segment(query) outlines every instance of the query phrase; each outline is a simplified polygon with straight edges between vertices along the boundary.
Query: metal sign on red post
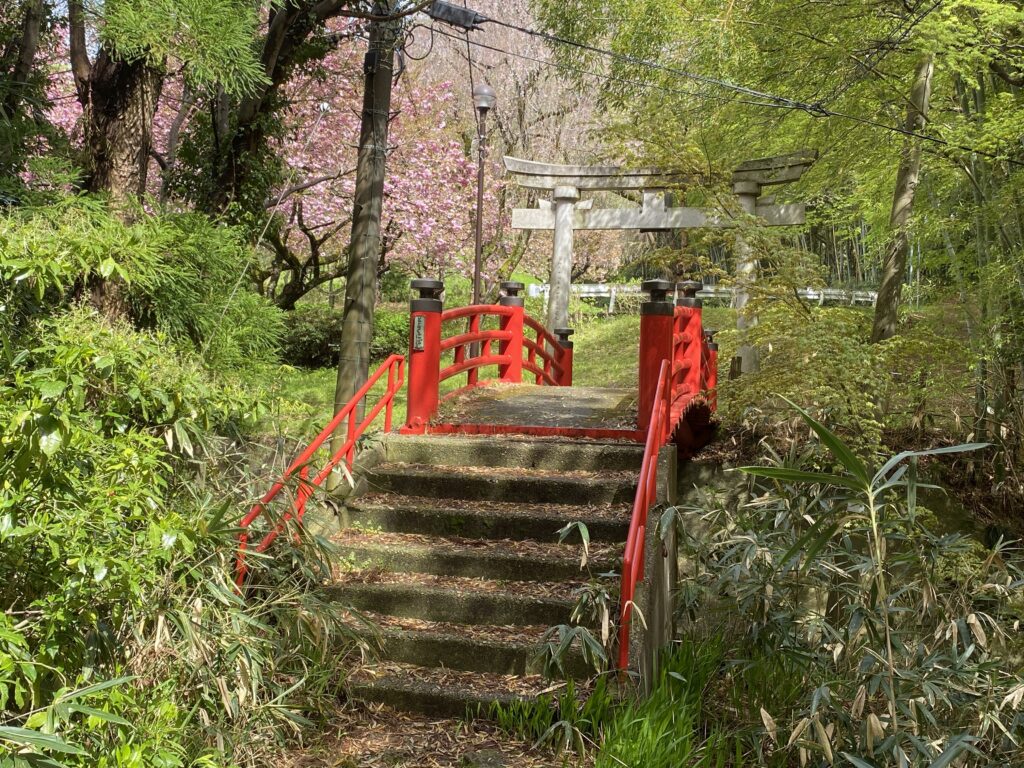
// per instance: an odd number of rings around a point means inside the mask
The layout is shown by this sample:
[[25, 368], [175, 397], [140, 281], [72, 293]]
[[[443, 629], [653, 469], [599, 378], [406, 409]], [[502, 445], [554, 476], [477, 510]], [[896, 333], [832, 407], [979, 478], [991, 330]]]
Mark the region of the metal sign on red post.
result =
[[442, 294], [444, 286], [441, 281], [426, 279], [411, 280], [411, 288], [419, 292], [419, 296], [410, 302], [410, 353], [408, 371], [407, 431], [422, 433], [437, 409], [439, 398], [439, 377], [441, 334]]

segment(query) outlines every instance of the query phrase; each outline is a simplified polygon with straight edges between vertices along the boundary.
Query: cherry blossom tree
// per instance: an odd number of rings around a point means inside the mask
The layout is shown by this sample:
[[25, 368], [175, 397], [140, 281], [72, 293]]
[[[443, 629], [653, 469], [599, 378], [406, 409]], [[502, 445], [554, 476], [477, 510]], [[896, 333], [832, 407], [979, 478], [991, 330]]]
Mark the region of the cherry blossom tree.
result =
[[[358, 66], [361, 53], [358, 42], [346, 43], [324, 59], [323, 66], [293, 79], [288, 90], [291, 105], [285, 137], [276, 149], [287, 165], [285, 185], [274, 192], [267, 204], [280, 215], [280, 224], [268, 233], [269, 260], [257, 276], [259, 281], [280, 306], [288, 308], [311, 289], [345, 274], [353, 200], [361, 82]], [[416, 276], [471, 273], [476, 166], [470, 141], [475, 129], [466, 123], [451, 82], [431, 82], [429, 67], [405, 70], [395, 87], [394, 108], [389, 129], [388, 170], [383, 211], [380, 272], [396, 267]], [[485, 211], [489, 212], [486, 231], [499, 232], [497, 201], [503, 186], [492, 171], [485, 192]], [[503, 251], [498, 243], [489, 246], [488, 272], [493, 274]]]

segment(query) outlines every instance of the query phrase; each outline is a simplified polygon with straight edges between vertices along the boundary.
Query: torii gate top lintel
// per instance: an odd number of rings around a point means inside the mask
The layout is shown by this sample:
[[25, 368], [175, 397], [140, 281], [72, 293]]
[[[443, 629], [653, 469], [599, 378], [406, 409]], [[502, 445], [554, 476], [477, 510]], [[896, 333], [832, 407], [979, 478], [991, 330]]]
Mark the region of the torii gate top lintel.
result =
[[[629, 169], [611, 165], [582, 166], [544, 163], [505, 156], [504, 162], [507, 172], [517, 177], [517, 183], [526, 188], [554, 191], [559, 186], [570, 186], [582, 191], [659, 190], [690, 184], [707, 179], [705, 175], [683, 173], [650, 167]], [[814, 150], [802, 150], [791, 154], [748, 160], [738, 165], [730, 176], [733, 184], [747, 182], [765, 186], [789, 183], [798, 180], [818, 157]]]
[[[734, 227], [738, 222], [737, 217], [717, 211], [685, 207], [667, 207], [665, 197], [658, 192], [699, 181], [699, 177], [651, 168], [623, 169], [617, 166], [584, 166], [549, 164], [505, 156], [505, 168], [521, 187], [551, 192], [551, 201], [541, 201], [536, 209], [513, 209], [512, 228], [554, 231], [548, 314], [548, 328], [566, 327], [573, 248], [574, 230], [654, 230]], [[766, 226], [798, 225], [804, 222], [804, 204], [775, 205], [759, 199], [763, 187], [797, 181], [813, 162], [817, 153], [802, 151], [786, 155], [750, 160], [738, 165], [732, 175], [732, 187], [744, 212], [759, 217]], [[591, 209], [591, 200], [579, 201], [583, 191], [631, 191], [643, 193], [640, 208]]]
[[505, 156], [504, 161], [506, 170], [517, 177], [517, 183], [526, 188], [552, 190], [560, 186], [571, 186], [579, 190], [596, 191], [663, 189], [694, 180], [675, 173], [668, 173], [655, 168], [624, 169], [617, 166], [580, 166], [543, 163]]

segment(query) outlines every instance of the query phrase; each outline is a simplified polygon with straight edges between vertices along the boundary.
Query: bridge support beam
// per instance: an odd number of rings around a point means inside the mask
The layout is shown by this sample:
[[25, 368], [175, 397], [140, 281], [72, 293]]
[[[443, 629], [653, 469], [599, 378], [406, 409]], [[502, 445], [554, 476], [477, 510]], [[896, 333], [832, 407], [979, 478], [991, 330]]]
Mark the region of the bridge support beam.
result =
[[[673, 384], [674, 394], [700, 396], [703, 382], [704, 342], [703, 335], [702, 300], [695, 296], [703, 285], [695, 281], [687, 281], [677, 284], [677, 289], [681, 296], [676, 301], [676, 318], [673, 369]], [[677, 371], [684, 372], [682, 380], [675, 378]]]

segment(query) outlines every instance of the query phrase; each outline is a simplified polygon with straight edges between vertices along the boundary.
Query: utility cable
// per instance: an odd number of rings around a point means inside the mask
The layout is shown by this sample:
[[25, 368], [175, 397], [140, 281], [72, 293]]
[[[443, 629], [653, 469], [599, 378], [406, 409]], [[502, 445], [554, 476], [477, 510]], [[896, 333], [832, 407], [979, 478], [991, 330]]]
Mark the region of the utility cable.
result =
[[783, 96], [776, 95], [701, 74], [695, 73], [594, 46], [497, 19], [488, 17], [488, 22], [554, 43], [565, 46], [572, 47], [619, 61], [663, 72], [704, 84], [711, 85], [765, 101], [772, 102], [776, 105], [792, 109], [805, 111], [811, 114], [824, 115], [826, 111], [823, 106], [817, 103], [809, 103]]
[[488, 22], [557, 44], [575, 48], [627, 63], [670, 74], [764, 100], [774, 103], [758, 106], [771, 106], [806, 112], [815, 117], [844, 119], [935, 144], [1023, 167], [1024, 162], [974, 147], [949, 141], [941, 137], [830, 109], [820, 102], [810, 103], [758, 90], [701, 74], [691, 72], [590, 45], [494, 18], [486, 18]]
[[[470, 39], [470, 44], [475, 47], [546, 66], [553, 69], [608, 82], [613, 82], [648, 90], [655, 90], [670, 94], [709, 99], [717, 101], [767, 107], [778, 107], [778, 104], [741, 99], [737, 103], [730, 98], [704, 93], [673, 88], [654, 83], [649, 83], [596, 72], [545, 59], [519, 53]], [[463, 41], [462, 37], [439, 28], [431, 28], [432, 32], [459, 42]]]

